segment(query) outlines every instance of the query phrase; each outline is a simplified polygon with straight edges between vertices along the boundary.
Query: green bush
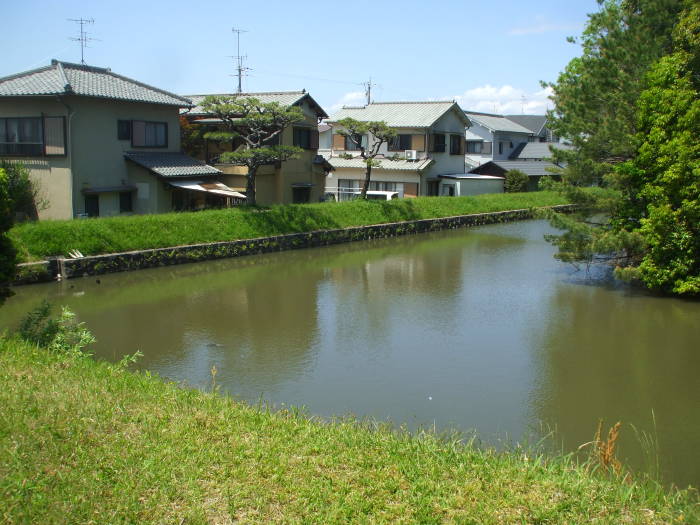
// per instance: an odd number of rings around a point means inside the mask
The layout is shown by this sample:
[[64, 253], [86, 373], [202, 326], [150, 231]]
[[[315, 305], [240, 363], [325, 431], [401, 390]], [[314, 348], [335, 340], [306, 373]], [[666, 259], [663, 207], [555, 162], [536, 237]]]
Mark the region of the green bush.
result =
[[529, 177], [520, 170], [514, 169], [507, 172], [506, 171], [504, 189], [506, 193], [518, 193], [527, 191]]

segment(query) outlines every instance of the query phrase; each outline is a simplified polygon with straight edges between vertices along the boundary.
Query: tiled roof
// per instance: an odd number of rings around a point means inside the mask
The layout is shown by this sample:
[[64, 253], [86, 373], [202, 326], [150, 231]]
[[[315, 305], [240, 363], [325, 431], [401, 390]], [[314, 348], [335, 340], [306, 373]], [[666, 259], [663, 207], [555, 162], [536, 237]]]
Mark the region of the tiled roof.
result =
[[556, 149], [567, 150], [573, 149], [567, 144], [540, 142], [527, 142], [521, 150], [521, 151], [516, 150], [511, 157], [512, 160], [525, 160], [530, 159], [539, 160], [552, 157], [552, 153], [550, 150], [550, 146]]
[[506, 115], [506, 118], [528, 129], [538, 136], [547, 122], [547, 117], [544, 115]]
[[289, 106], [298, 104], [305, 99], [315, 108], [317, 113], [320, 118], [328, 118], [328, 116], [316, 101], [305, 91], [292, 91], [290, 92], [256, 92], [235, 94], [205, 94], [187, 95], [186, 97], [192, 101], [194, 107], [190, 110], [183, 110], [182, 113], [186, 113], [192, 115], [207, 115], [200, 105], [206, 96], [224, 96], [229, 97], [236, 96], [257, 98], [263, 103], [276, 102], [284, 106]]
[[[380, 166], [372, 169], [375, 170], [387, 170], [410, 171], [421, 171], [428, 167], [434, 161], [431, 159], [424, 159], [420, 161], [394, 160], [384, 159], [375, 159], [381, 162]], [[366, 165], [364, 160], [359, 157], [351, 159], [346, 159], [338, 157], [332, 157], [327, 159], [334, 169], [343, 168], [358, 168], [365, 169]]]
[[469, 120], [483, 126], [492, 131], [515, 132], [521, 133], [534, 134], [531, 130], [516, 123], [503, 116], [469, 111], [464, 111]]
[[515, 169], [519, 170], [529, 176], [537, 176], [554, 175], [549, 169], [558, 169], [561, 167], [548, 161], [507, 161], [498, 160], [494, 161], [490, 161], [474, 169], [469, 173], [490, 174], [491, 169], [494, 165], [504, 171], [509, 171]]
[[196, 176], [217, 175], [222, 173], [221, 171], [200, 161], [180, 153], [170, 152], [132, 152], [124, 152], [124, 157], [158, 175], [166, 178], [175, 177], [187, 177]]
[[190, 101], [185, 98], [114, 73], [109, 69], [52, 60], [51, 65], [6, 77], [0, 78], [0, 97], [67, 95], [83, 96], [185, 107], [190, 105]]
[[427, 101], [425, 102], [373, 102], [369, 105], [358, 107], [344, 107], [331, 117], [330, 122], [335, 122], [348, 117], [361, 121], [384, 121], [389, 127], [404, 128], [426, 128], [431, 126], [441, 117], [450, 110], [455, 109], [458, 117], [464, 121], [466, 127], [469, 123], [462, 111], [456, 103], [451, 101]]

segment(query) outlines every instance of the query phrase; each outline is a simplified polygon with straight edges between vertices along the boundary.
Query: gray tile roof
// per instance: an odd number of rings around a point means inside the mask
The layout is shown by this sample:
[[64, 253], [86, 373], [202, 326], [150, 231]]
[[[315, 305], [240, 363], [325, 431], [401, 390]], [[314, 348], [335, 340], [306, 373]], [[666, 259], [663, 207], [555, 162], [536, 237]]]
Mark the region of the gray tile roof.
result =
[[181, 153], [171, 152], [138, 152], [132, 151], [123, 153], [125, 158], [137, 164], [162, 177], [168, 178], [177, 177], [188, 177], [213, 175], [217, 175], [223, 173], [215, 168]]
[[[478, 167], [471, 170], [470, 173], [489, 174], [494, 174], [494, 172], [509, 171], [515, 169], [519, 170], [529, 176], [539, 176], [554, 175], [549, 169], [558, 169], [561, 167], [548, 161], [507, 161], [497, 160], [495, 161], [490, 161]], [[494, 166], [498, 168], [494, 170]]]
[[481, 125], [492, 131], [527, 133], [529, 135], [534, 134], [531, 130], [516, 123], [503, 116], [499, 115], [482, 113], [469, 111], [464, 111], [469, 120]]
[[191, 102], [185, 98], [114, 73], [109, 69], [52, 60], [51, 65], [6, 77], [0, 78], [0, 97], [67, 95], [73, 95], [158, 104], [185, 107], [189, 106]]
[[505, 115], [506, 118], [532, 131], [535, 135], [539, 135], [547, 122], [547, 117], [544, 115]]
[[426, 101], [424, 102], [373, 102], [368, 105], [360, 107], [344, 107], [331, 117], [330, 122], [335, 122], [348, 117], [361, 121], [384, 121], [389, 127], [404, 128], [426, 128], [431, 126], [441, 117], [450, 110], [456, 110], [456, 114], [464, 121], [466, 127], [469, 123], [462, 111], [456, 103], [451, 101]]
[[192, 101], [194, 107], [189, 110], [183, 110], [182, 113], [186, 113], [194, 116], [203, 115], [207, 115], [200, 105], [206, 96], [230, 96], [253, 97], [258, 99], [263, 103], [276, 102], [284, 106], [289, 106], [301, 103], [303, 100], [307, 100], [311, 106], [315, 108], [317, 113], [320, 118], [328, 118], [328, 116], [316, 101], [305, 91], [293, 91], [289, 92], [260, 92], [242, 93], [238, 94], [234, 93], [224, 94], [204, 94], [186, 95], [186, 97]]
[[567, 150], [573, 149], [567, 144], [540, 142], [527, 142], [519, 152], [520, 147], [514, 151], [515, 155], [511, 156], [511, 160], [540, 160], [552, 157], [552, 153], [550, 150], [550, 146], [556, 149]]
[[[432, 159], [426, 159], [419, 161], [396, 160], [382, 159], [377, 158], [382, 164], [372, 170], [421, 171], [428, 167], [433, 161]], [[364, 160], [358, 157], [351, 159], [346, 159], [338, 157], [332, 157], [327, 160], [334, 169], [343, 168], [358, 168], [365, 169], [366, 165]]]

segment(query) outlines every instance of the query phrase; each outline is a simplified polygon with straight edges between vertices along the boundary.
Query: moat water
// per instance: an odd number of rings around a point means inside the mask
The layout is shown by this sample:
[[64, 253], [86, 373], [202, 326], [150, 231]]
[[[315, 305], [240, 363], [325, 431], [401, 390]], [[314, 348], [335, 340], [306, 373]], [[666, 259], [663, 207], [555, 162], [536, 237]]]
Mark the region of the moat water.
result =
[[413, 429], [424, 427], [476, 433], [482, 442], [496, 446], [533, 443], [552, 431], [549, 445], [569, 451], [592, 439], [600, 418], [606, 426], [623, 421], [620, 456], [635, 470], [646, 471], [649, 461], [634, 431], [656, 435], [663, 479], [681, 486], [700, 485], [700, 308], [700, 303], [653, 296], [615, 282], [606, 269], [577, 270], [552, 258], [554, 250], [542, 237], [553, 230], [544, 221], [530, 221], [196, 264], [21, 287], [1, 310], [0, 328], [13, 328], [24, 313], [46, 298], [56, 305], [68, 305], [99, 339], [93, 349], [99, 359], [116, 360], [139, 349], [144, 354], [137, 366], [190, 386], [207, 389], [212, 387], [212, 367], [217, 367], [216, 382], [225, 393], [247, 402], [305, 406], [310, 414], [325, 416], [350, 414], [384, 420]]

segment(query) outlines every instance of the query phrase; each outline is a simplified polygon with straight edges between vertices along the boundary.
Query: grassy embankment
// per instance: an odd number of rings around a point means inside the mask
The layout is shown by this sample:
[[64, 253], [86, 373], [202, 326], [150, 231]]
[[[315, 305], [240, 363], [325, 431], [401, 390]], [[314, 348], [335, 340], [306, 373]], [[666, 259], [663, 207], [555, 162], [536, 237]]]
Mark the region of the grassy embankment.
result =
[[0, 339], [0, 486], [0, 521], [7, 523], [131, 523], [338, 522], [583, 523], [698, 523], [697, 495], [665, 489], [651, 482], [626, 479], [576, 464], [571, 457], [545, 457], [520, 450], [497, 453], [428, 434], [412, 436], [347, 420], [324, 423], [289, 410], [275, 412], [238, 403], [217, 394], [184, 389], [144, 373], [132, 373], [119, 366], [41, 348], [13, 339]]
[[17, 225], [9, 232], [24, 261], [38, 260], [50, 255], [66, 255], [69, 250], [77, 249], [85, 255], [89, 255], [240, 239], [247, 239], [274, 235], [430, 218], [565, 204], [565, 198], [552, 192], [534, 192], [515, 194], [494, 194], [455, 198], [429, 197], [382, 202], [372, 201], [275, 206], [263, 212], [259, 209], [241, 208], [198, 212], [60, 221], [44, 221]]

